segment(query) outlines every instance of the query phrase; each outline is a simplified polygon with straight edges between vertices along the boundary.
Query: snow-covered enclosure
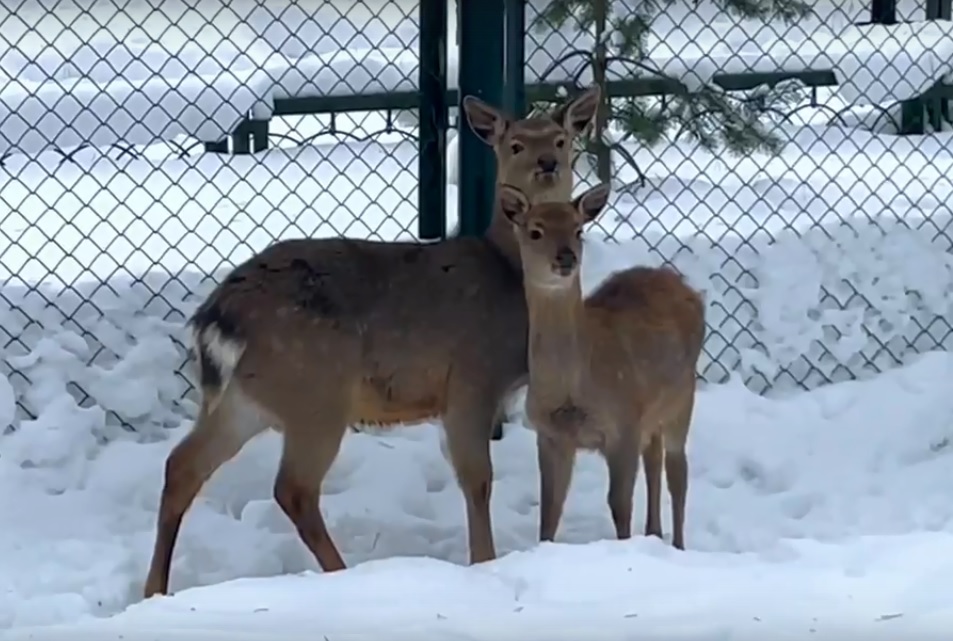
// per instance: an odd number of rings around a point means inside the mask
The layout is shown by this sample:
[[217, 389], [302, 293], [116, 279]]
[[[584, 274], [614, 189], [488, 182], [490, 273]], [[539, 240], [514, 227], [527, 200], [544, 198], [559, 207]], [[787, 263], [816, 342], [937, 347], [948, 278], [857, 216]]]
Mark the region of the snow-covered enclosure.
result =
[[[691, 477], [686, 554], [653, 540], [612, 541], [604, 465], [594, 454], [580, 457], [557, 544], [537, 545], [537, 483], [533, 432], [511, 424], [505, 439], [492, 445], [495, 474], [492, 507], [500, 560], [482, 566], [465, 568], [466, 530], [462, 500], [449, 466], [440, 454], [436, 426], [408, 427], [385, 435], [349, 434], [325, 484], [322, 509], [352, 571], [323, 576], [270, 495], [280, 449], [278, 435], [262, 435], [219, 472], [186, 517], [173, 568], [173, 597], [138, 604], [149, 557], [164, 458], [190, 423], [166, 431], [138, 421], [138, 430], [101, 443], [102, 410], [78, 410], [53, 396], [41, 421], [0, 438], [0, 627], [6, 640], [93, 640], [370, 638], [383, 632], [396, 638], [520, 639], [531, 632], [569, 641], [591, 628], [599, 639], [759, 639], [776, 632], [787, 639], [865, 632], [865, 638], [940, 638], [952, 621], [946, 596], [953, 587], [953, 499], [949, 492], [953, 356], [937, 351], [868, 381], [841, 383], [775, 400], [758, 396], [735, 379], [700, 392], [690, 445]], [[168, 347], [158, 341], [141, 349], [158, 363], [137, 357], [112, 380], [113, 393], [149, 402], [168, 374]], [[644, 485], [636, 487], [638, 531], [644, 507]]]
[[[730, 370], [744, 373], [755, 390], [845, 380], [895, 366], [919, 351], [950, 345], [952, 272], [949, 252], [953, 161], [947, 152], [951, 135], [899, 138], [837, 128], [793, 128], [790, 142], [778, 158], [755, 156], [739, 160], [700, 153], [687, 145], [673, 145], [662, 153], [630, 148], [648, 178], [646, 187], [635, 188], [635, 170], [621, 171], [611, 206], [591, 236], [609, 235], [615, 242], [592, 249], [583, 272], [591, 286], [620, 264], [672, 259], [706, 292], [710, 330], [700, 371], [708, 380], [721, 381]], [[90, 333], [88, 351], [74, 355], [78, 365], [106, 346], [98, 362], [108, 365], [111, 354], [123, 355], [143, 335], [156, 331], [184, 342], [180, 321], [213, 284], [205, 276], [242, 260], [277, 237], [338, 235], [412, 239], [415, 228], [415, 143], [393, 136], [372, 142], [277, 149], [252, 157], [195, 156], [156, 164], [146, 159], [106, 161], [92, 149], [50, 174], [43, 159], [10, 165], [16, 177], [1, 184], [0, 219], [13, 242], [0, 253], [0, 278], [6, 281], [0, 300], [0, 325], [11, 338], [23, 330], [27, 347], [57, 331], [66, 317]], [[170, 371], [168, 399], [178, 398], [188, 385]], [[447, 191], [451, 228], [456, 221], [456, 190]]]
[[[319, 136], [307, 147], [279, 146], [255, 156], [194, 155], [170, 160], [159, 144], [132, 155], [80, 149], [66, 162], [45, 147], [221, 136], [247, 111], [266, 116], [275, 96], [414, 88], [412, 1], [349, 0], [170, 0], [113, 5], [76, 0], [51, 12], [39, 1], [0, 10], [0, 37], [18, 45], [0, 53], [0, 443], [0, 633], [5, 641], [375, 640], [660, 639], [691, 641], [783, 639], [945, 639], [953, 622], [947, 596], [953, 588], [953, 498], [949, 490], [953, 402], [953, 270], [950, 227], [953, 196], [953, 133], [904, 138], [822, 126], [808, 116], [782, 129], [789, 142], [778, 157], [733, 158], [699, 152], [683, 142], [654, 151], [627, 146], [647, 178], [643, 187], [630, 167], [618, 173], [611, 208], [588, 234], [583, 274], [587, 291], [619, 267], [672, 260], [705, 295], [709, 330], [690, 448], [691, 479], [685, 553], [654, 540], [612, 541], [604, 466], [595, 455], [580, 456], [557, 543], [539, 545], [535, 439], [517, 408], [504, 440], [492, 443], [495, 472], [492, 508], [500, 560], [467, 568], [464, 506], [433, 424], [348, 436], [323, 488], [322, 510], [351, 570], [324, 577], [271, 497], [280, 437], [264, 434], [216, 474], [186, 517], [174, 560], [171, 597], [141, 602], [166, 454], [189, 428], [196, 411], [183, 322], [225, 269], [277, 238], [304, 236], [415, 237], [416, 145], [398, 132], [360, 143]], [[811, 65], [827, 64], [841, 75], [840, 101], [900, 99], [947, 73], [949, 38], [944, 26], [850, 27], [865, 2], [816, 3], [820, 16], [800, 37], [777, 43], [778, 29], [730, 21], [706, 0], [690, 15], [670, 14], [656, 24], [652, 59], [682, 74], [769, 67], [796, 50]], [[359, 138], [383, 128], [378, 114], [350, 116]], [[307, 136], [323, 129], [319, 118], [274, 121]], [[641, 530], [645, 487], [639, 480], [634, 530]], [[456, 222], [457, 190], [449, 185], [450, 227]], [[923, 3], [904, 0], [901, 15], [911, 18]], [[705, 45], [683, 52], [681, 38]], [[187, 36], [175, 24], [198, 26]]]
[[[16, 152], [32, 155], [50, 146], [67, 148], [82, 144], [144, 144], [186, 136], [204, 141], [221, 140], [247, 115], [270, 119], [275, 99], [416, 90], [418, 67], [415, 5], [377, 0], [367, 3], [278, 2], [267, 7], [255, 3], [203, 0], [199, 12], [176, 0], [152, 12], [133, 7], [101, 17], [91, 8], [104, 28], [90, 29], [88, 23], [63, 21], [57, 13], [33, 10], [7, 20], [14, 28], [0, 38], [16, 44], [0, 56], [0, 155]], [[818, 12], [829, 20], [794, 26], [736, 21], [725, 14], [705, 14], [706, 4], [692, 12], [670, 7], [649, 39], [647, 64], [694, 87], [721, 72], [832, 69], [840, 80], [839, 96], [851, 103], [879, 104], [915, 96], [953, 72], [953, 28], [946, 22], [921, 22], [887, 27], [840, 24], [828, 4], [819, 5]], [[590, 80], [584, 59], [575, 57], [551, 69], [554, 60], [572, 48], [590, 49], [591, 37], [566, 27], [558, 32], [533, 33], [539, 47], [528, 46], [526, 80]], [[457, 86], [457, 50], [450, 38], [448, 85]], [[610, 67], [610, 76], [627, 77], [639, 70], [620, 61]], [[199, 28], [186, 35], [180, 25], [188, 19]], [[43, 26], [27, 25], [32, 18]]]

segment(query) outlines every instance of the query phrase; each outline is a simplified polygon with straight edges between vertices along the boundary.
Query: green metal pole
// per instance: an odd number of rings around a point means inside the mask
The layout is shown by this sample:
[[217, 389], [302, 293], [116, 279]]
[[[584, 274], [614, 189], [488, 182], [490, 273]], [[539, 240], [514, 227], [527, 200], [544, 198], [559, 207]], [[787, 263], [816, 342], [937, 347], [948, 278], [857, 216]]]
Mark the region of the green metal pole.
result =
[[949, 20], [953, 19], [953, 2], [950, 0], [927, 0], [926, 5], [926, 18], [929, 20]]
[[871, 0], [871, 24], [895, 24], [897, 21], [897, 4], [896, 0]]
[[506, 40], [505, 53], [505, 65], [506, 71], [504, 105], [513, 117], [520, 118], [526, 114], [525, 75], [525, 39], [526, 33], [525, 16], [526, 0], [505, 0], [505, 36]]
[[447, 84], [447, 34], [448, 16], [446, 0], [420, 0], [419, 80], [420, 98], [419, 108], [418, 185], [418, 236], [422, 239], [443, 239], [446, 233], [446, 134], [448, 123]]
[[467, 95], [473, 95], [494, 106], [503, 106], [504, 65], [504, 0], [457, 0], [460, 35], [459, 60], [459, 88], [461, 123], [459, 129], [459, 182], [458, 186], [460, 235], [481, 235], [489, 225], [494, 208], [495, 188], [495, 163], [491, 149], [473, 133], [465, 121], [462, 98]]
[[[942, 127], [944, 122], [951, 122], [950, 113], [950, 101], [942, 97], [937, 97], [930, 101], [927, 108], [930, 117], [931, 123], [935, 131], [939, 131]], [[927, 0], [926, 5], [926, 20], [949, 20], [953, 19], [953, 2], [950, 0]]]

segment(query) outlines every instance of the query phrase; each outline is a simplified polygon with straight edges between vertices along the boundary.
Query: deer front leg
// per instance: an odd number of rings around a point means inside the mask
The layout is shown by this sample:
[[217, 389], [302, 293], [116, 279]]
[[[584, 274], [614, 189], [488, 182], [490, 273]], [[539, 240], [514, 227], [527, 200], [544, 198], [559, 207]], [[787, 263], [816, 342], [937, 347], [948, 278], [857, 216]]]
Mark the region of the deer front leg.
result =
[[482, 563], [497, 558], [492, 529], [490, 510], [493, 474], [488, 435], [491, 429], [493, 414], [485, 408], [490, 404], [482, 399], [472, 403], [467, 396], [464, 400], [455, 402], [444, 417], [444, 425], [447, 447], [457, 480], [464, 496], [467, 517], [470, 564]]
[[609, 477], [609, 486], [607, 500], [619, 540], [631, 538], [631, 525], [633, 506], [633, 493], [639, 470], [639, 455], [638, 438], [625, 437], [604, 452], [608, 467]]
[[556, 442], [552, 439], [538, 433], [537, 438], [538, 461], [540, 476], [540, 520], [539, 535], [541, 541], [553, 541], [561, 518], [572, 476], [576, 451], [571, 445]]

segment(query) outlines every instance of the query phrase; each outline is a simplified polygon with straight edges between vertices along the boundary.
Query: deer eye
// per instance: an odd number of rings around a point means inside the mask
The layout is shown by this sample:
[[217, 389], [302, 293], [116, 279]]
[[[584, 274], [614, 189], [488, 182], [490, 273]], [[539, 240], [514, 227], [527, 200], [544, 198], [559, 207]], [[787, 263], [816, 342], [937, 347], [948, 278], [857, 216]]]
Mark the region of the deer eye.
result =
[[558, 149], [562, 149], [565, 145], [565, 140], [561, 138], [557, 140], [555, 144]]
[[514, 155], [521, 153], [524, 149], [523, 145], [517, 142], [515, 142], [511, 144], [511, 150]]
[[533, 240], [537, 240], [541, 239], [543, 235], [541, 231], [537, 229], [532, 229], [529, 233], [529, 237]]
[[576, 237], [581, 239], [583, 232], [582, 228], [577, 228], [576, 231]]

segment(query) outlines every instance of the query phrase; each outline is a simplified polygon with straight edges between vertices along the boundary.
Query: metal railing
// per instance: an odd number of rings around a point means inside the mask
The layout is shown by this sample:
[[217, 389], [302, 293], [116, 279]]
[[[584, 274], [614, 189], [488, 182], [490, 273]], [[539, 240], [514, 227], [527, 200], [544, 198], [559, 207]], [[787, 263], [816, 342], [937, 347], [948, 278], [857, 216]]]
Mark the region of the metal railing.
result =
[[[59, 4], [26, 0], [0, 11], [0, 207], [0, 365], [18, 399], [13, 425], [57, 403], [79, 420], [101, 420], [102, 431], [167, 422], [194, 411], [183, 321], [227, 269], [280, 237], [343, 235], [384, 239], [439, 238], [458, 222], [462, 233], [480, 233], [490, 211], [492, 159], [486, 147], [456, 122], [460, 94], [476, 94], [515, 113], [559, 99], [595, 79], [592, 30], [569, 19], [558, 26], [537, 19], [546, 3], [488, 0], [456, 6], [440, 0], [283, 0]], [[813, 3], [814, 13], [792, 24], [765, 19], [741, 20], [706, 3], [659, 3], [638, 56], [608, 54], [603, 69], [610, 113], [600, 147], [591, 141], [576, 165], [577, 185], [590, 184], [607, 161], [617, 195], [591, 236], [611, 241], [595, 248], [585, 270], [588, 282], [625, 263], [672, 261], [707, 293], [710, 331], [700, 372], [707, 381], [723, 381], [736, 372], [757, 392], [809, 387], [888, 369], [928, 349], [951, 347], [950, 260], [951, 144], [944, 134], [920, 135], [950, 128], [945, 80], [953, 55], [948, 2], [876, 2], [872, 6], [845, 2]], [[776, 150], [733, 156], [692, 137], [692, 124], [657, 132], [632, 125], [633, 114], [661, 118], [698, 93], [713, 88], [707, 98], [750, 111], [781, 144]]]

